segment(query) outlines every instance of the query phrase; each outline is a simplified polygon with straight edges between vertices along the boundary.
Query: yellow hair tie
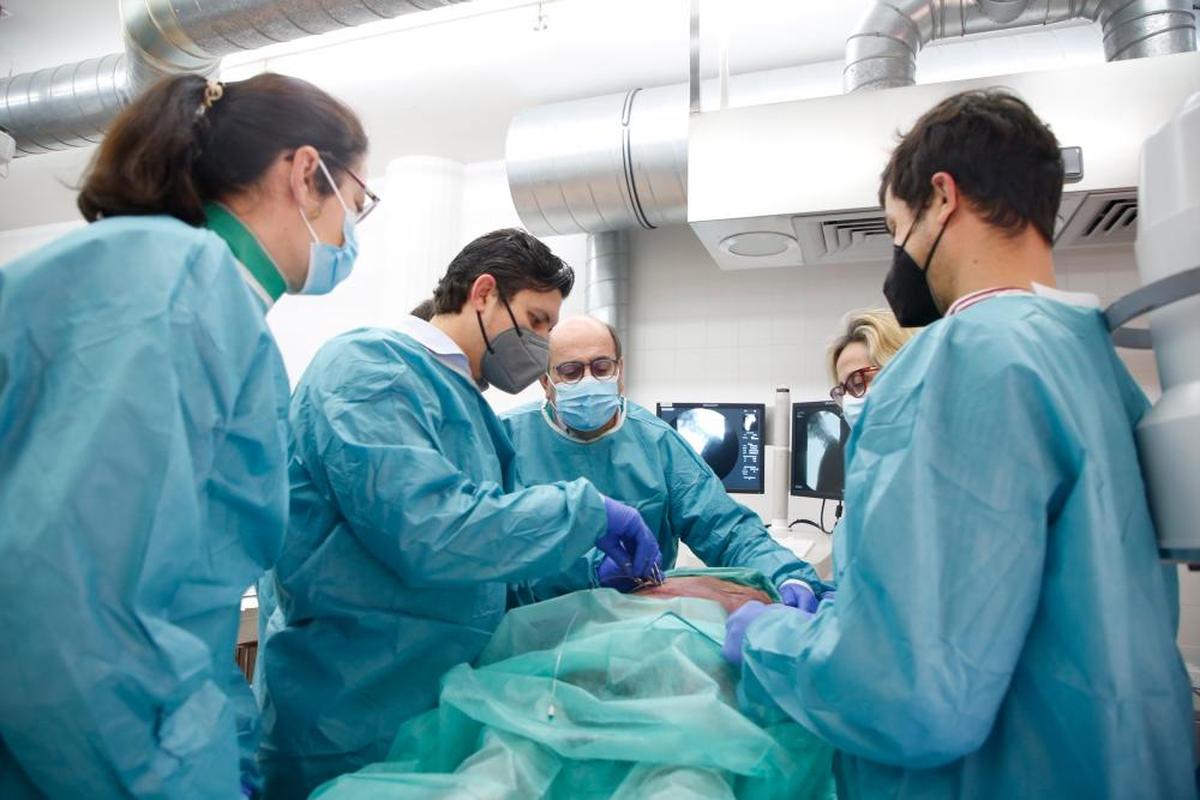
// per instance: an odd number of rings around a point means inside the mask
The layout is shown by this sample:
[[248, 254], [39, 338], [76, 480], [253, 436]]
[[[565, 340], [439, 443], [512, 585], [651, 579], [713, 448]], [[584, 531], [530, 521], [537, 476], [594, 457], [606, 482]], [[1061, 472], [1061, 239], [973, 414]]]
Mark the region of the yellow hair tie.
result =
[[209, 80], [204, 90], [201, 113], [206, 110], [211, 109], [214, 104], [222, 98], [224, 91], [224, 86], [221, 82], [214, 80]]

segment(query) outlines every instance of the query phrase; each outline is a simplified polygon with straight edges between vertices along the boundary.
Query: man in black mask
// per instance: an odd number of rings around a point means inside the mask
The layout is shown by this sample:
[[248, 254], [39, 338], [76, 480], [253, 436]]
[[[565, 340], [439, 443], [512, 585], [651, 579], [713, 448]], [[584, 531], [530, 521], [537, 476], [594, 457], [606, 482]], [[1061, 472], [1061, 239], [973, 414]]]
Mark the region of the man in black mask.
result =
[[1096, 299], [1055, 291], [1051, 246], [1064, 169], [1055, 136], [1027, 105], [1007, 92], [966, 92], [947, 99], [924, 115], [898, 145], [882, 177], [881, 196], [897, 248], [884, 290], [902, 326], [926, 325], [875, 380], [847, 445], [846, 516], [839, 529], [845, 557], [836, 598], [810, 617], [791, 607], [748, 604], [730, 617], [725, 646], [730, 659], [743, 662], [741, 691], [761, 708], [768, 698], [838, 750], [838, 797], [1194, 797], [1190, 685], [1175, 643], [1178, 597], [1175, 572], [1160, 565], [1133, 434], [1149, 403], [1116, 355]]
[[923, 327], [941, 318], [956, 301], [963, 300], [955, 312], [995, 294], [1055, 285], [1051, 250], [1054, 224], [1061, 195], [1063, 166], [1056, 138], [1021, 101], [1010, 95], [967, 93], [941, 104], [922, 119], [923, 126], [899, 143], [881, 179], [880, 203], [885, 207], [888, 228], [894, 236], [893, 263], [884, 283], [884, 293], [902, 327]]

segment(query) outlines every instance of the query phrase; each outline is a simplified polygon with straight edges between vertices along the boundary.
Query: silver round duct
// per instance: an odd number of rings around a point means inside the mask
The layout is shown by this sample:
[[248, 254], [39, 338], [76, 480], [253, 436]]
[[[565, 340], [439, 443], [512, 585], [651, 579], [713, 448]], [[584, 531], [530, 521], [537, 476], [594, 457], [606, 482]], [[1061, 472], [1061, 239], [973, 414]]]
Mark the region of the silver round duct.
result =
[[104, 127], [114, 114], [129, 101], [130, 91], [124, 54], [113, 54], [106, 56], [17, 75], [0, 81], [0, 127], [12, 133], [16, 141], [18, 155], [36, 154], [96, 144], [102, 137]]
[[997, 30], [1044, 25], [1080, 18], [1100, 22], [1106, 57], [1109, 61], [1194, 51], [1196, 47], [1196, 29], [1191, 0], [878, 0], [861, 21], [857, 32], [847, 40], [843, 83], [847, 92], [912, 85], [915, 81], [918, 53], [932, 41]]
[[[545, 105], [522, 112], [510, 124], [506, 151], [509, 188], [521, 221], [533, 234], [547, 235], [645, 228], [686, 221], [688, 86], [678, 85]], [[1100, 21], [1107, 58], [1113, 60], [1196, 50], [1192, 0], [878, 0], [846, 45], [845, 85], [847, 91], [910, 85], [915, 81], [917, 53], [931, 40], [1012, 28], [1048, 24], [1082, 18]]]
[[18, 156], [82, 146], [99, 141], [109, 121], [141, 90], [163, 76], [183, 73], [214, 74], [225, 55], [411, 13], [471, 0], [205, 0], [120, 0], [126, 52], [0, 79], [0, 127], [16, 138]]
[[509, 187], [522, 223], [534, 234], [545, 235], [608, 231], [639, 227], [649, 229], [686, 220], [686, 185], [688, 98], [685, 84], [539, 106], [520, 114], [511, 122], [507, 137], [506, 158]]
[[587, 247], [585, 286], [585, 304], [587, 314], [607, 323], [616, 329], [620, 338], [626, 341], [628, 331], [629, 275], [630, 262], [628, 232], [615, 230], [591, 234], [588, 238]]

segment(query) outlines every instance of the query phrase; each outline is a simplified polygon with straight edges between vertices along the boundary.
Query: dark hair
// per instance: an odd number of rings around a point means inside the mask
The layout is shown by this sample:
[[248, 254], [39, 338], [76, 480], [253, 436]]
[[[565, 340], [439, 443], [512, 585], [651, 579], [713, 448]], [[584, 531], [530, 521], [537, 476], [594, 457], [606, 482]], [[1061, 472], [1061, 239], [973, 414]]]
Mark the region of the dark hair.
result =
[[426, 321], [430, 321], [434, 315], [435, 311], [435, 303], [433, 298], [429, 298], [422, 301], [411, 310], [410, 315]]
[[[347, 168], [367, 151], [367, 137], [358, 118], [347, 106], [307, 81], [268, 72], [242, 81], [223, 84], [220, 98], [206, 100], [207, 79], [194, 74], [165, 78], [147, 90], [116, 118], [92, 161], [76, 203], [87, 221], [122, 215], [169, 214], [196, 226], [204, 222], [203, 203], [236, 194], [253, 186], [281, 153], [307, 145], [318, 149], [331, 171]], [[333, 191], [323, 176], [315, 184], [324, 195]]]
[[542, 242], [527, 232], [517, 229], [501, 229], [481, 236], [469, 243], [455, 256], [434, 292], [435, 311], [439, 314], [458, 314], [467, 301], [470, 290], [477, 278], [489, 273], [496, 281], [500, 296], [507, 300], [520, 291], [527, 289], [543, 292], [557, 290], [566, 298], [574, 285], [574, 272]]
[[953, 95], [926, 112], [900, 141], [881, 176], [880, 201], [882, 206], [887, 190], [917, 212], [929, 206], [933, 198], [932, 175], [943, 170], [953, 176], [961, 193], [988, 223], [1015, 234], [1030, 224], [1051, 244], [1064, 181], [1064, 166], [1056, 137], [1024, 101], [1004, 90], [975, 90]]

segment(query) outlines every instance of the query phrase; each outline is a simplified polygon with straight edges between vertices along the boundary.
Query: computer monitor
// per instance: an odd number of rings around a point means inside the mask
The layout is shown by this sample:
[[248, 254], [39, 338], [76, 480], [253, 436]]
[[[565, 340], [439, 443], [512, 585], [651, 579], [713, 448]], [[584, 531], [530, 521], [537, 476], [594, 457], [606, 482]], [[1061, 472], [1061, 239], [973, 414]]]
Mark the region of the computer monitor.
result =
[[660, 403], [657, 407], [657, 416], [672, 426], [715, 472], [729, 493], [760, 494], [764, 491], [762, 444], [765, 404], [715, 403]]
[[791, 494], [794, 496], [841, 500], [844, 492], [844, 446], [849, 434], [849, 429], [837, 404], [830, 401], [793, 403], [792, 438], [792, 483]]

